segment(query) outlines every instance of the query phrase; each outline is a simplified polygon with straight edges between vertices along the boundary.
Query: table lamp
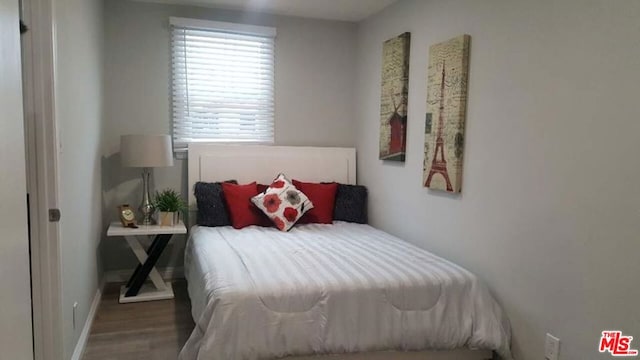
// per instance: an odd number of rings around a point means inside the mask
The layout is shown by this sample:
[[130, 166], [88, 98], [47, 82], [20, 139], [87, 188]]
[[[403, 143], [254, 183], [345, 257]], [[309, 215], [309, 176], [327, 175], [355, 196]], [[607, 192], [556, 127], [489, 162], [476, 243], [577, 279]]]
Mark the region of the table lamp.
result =
[[143, 182], [143, 199], [139, 209], [143, 216], [142, 225], [148, 225], [153, 224], [152, 216], [155, 210], [151, 202], [149, 184], [150, 168], [157, 167], [164, 167], [173, 166], [173, 155], [171, 139], [170, 135], [122, 135], [120, 147], [122, 166], [143, 168], [142, 176]]

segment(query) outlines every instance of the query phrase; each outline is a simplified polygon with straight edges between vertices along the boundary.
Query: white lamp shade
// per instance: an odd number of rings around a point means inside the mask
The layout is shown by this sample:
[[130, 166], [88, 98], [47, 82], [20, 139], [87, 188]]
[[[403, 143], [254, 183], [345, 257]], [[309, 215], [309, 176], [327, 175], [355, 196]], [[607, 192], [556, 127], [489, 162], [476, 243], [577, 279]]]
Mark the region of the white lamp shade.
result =
[[122, 166], [127, 167], [162, 167], [173, 166], [173, 155], [171, 139], [170, 135], [121, 135], [121, 141], [120, 150]]

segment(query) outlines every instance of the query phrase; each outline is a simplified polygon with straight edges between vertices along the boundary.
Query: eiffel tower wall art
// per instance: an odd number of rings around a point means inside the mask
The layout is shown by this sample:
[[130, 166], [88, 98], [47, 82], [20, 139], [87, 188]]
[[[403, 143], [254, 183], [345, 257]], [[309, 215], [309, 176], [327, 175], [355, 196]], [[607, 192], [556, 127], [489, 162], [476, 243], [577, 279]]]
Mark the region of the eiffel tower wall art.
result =
[[464, 135], [466, 112], [470, 35], [463, 35], [447, 41], [431, 46], [429, 50], [427, 96], [427, 111], [425, 119], [425, 129], [423, 186], [432, 189], [456, 193], [461, 192], [464, 142]]
[[379, 158], [383, 160], [398, 161], [405, 162], [406, 144], [407, 110], [410, 42], [410, 33], [406, 32], [394, 38], [385, 41], [383, 46], [380, 124], [380, 137]]

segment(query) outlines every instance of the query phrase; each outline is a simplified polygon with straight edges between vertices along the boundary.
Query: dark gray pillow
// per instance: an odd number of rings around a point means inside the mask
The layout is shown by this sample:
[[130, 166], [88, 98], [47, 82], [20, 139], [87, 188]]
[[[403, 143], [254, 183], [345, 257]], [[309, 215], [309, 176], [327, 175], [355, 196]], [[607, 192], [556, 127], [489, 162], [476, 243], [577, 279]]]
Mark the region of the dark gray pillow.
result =
[[[231, 225], [223, 195], [222, 186], [220, 182], [211, 183], [205, 182], [197, 182], [194, 187], [194, 194], [196, 198], [198, 211], [196, 221], [198, 225], [211, 227], [220, 226], [226, 226]], [[237, 182], [233, 180], [226, 182], [237, 184]]]
[[338, 187], [336, 195], [334, 211], [334, 220], [344, 221], [364, 224], [368, 223], [367, 212], [367, 200], [368, 194], [366, 186], [356, 185], [338, 184]]

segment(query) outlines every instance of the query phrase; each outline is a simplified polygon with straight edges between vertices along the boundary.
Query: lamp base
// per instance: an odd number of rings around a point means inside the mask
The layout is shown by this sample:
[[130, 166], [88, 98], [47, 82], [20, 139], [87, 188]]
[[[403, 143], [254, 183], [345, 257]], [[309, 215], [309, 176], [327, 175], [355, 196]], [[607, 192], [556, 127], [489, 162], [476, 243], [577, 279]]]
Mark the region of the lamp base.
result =
[[143, 199], [139, 209], [143, 216], [141, 223], [143, 225], [152, 225], [155, 223], [153, 219], [153, 215], [155, 211], [154, 207], [150, 200], [149, 187], [149, 181], [150, 173], [148, 168], [144, 168], [142, 175], [143, 183]]

